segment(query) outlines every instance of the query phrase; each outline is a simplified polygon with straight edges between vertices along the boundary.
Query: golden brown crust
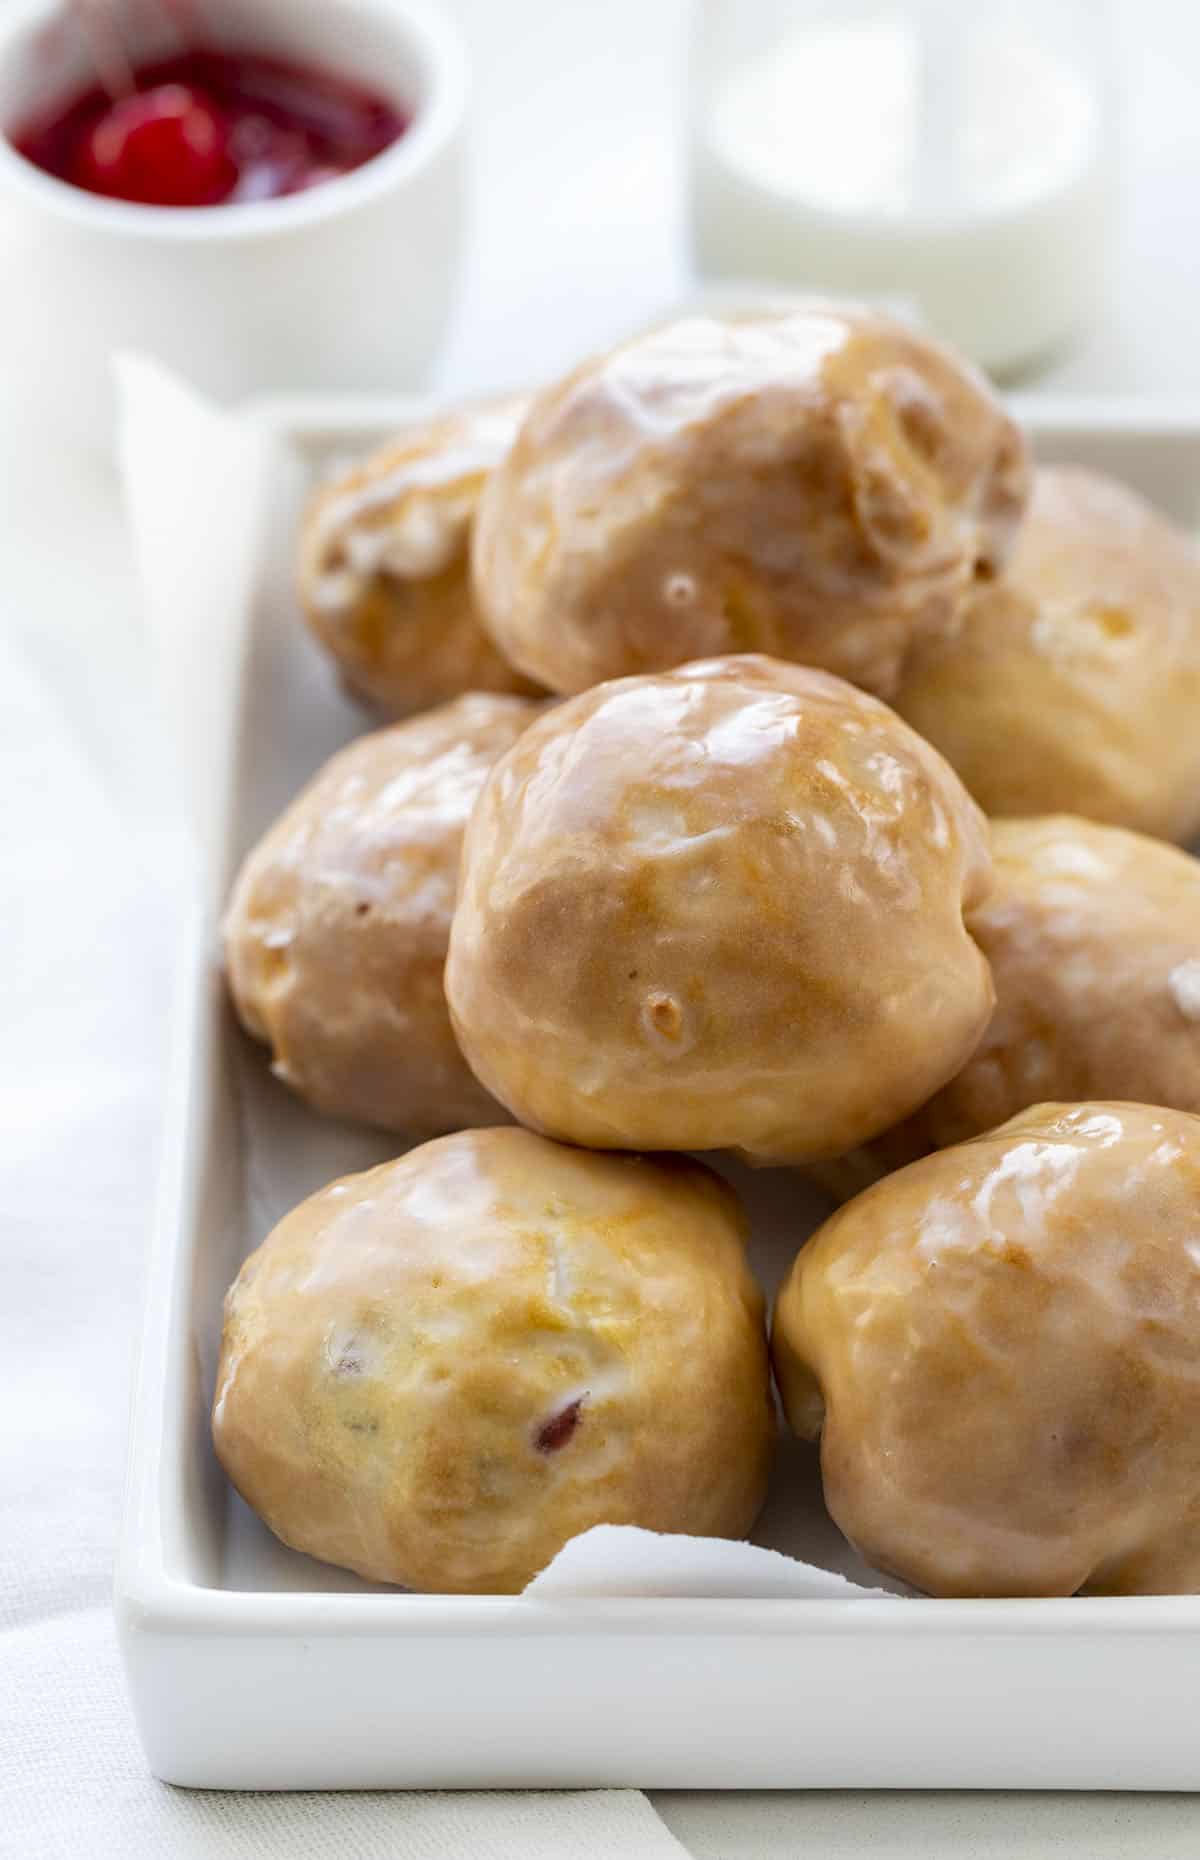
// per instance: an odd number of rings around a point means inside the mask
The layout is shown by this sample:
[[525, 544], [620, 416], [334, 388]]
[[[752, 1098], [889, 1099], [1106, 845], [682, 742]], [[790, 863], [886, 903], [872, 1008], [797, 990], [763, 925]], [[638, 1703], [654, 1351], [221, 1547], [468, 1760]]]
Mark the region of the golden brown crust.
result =
[[1200, 1113], [1200, 865], [1193, 857], [1149, 837], [1067, 816], [993, 822], [994, 887], [986, 899], [967, 913], [967, 926], [989, 962], [996, 991], [996, 1009], [985, 1034], [962, 1070], [915, 1115], [865, 1148], [815, 1172], [830, 1192], [846, 1196], [930, 1150], [966, 1140], [1039, 1103], [1118, 1098]]
[[969, 926], [991, 964], [998, 1000], [992, 1023], [963, 1071], [927, 1107], [923, 1120], [937, 1145], [955, 1142], [995, 1126], [1034, 1103], [1106, 1098], [1141, 1102], [1200, 1113], [1200, 866], [1193, 857], [1145, 836], [1062, 816], [995, 823], [993, 839], [996, 879], [993, 895], [969, 914]]
[[500, 1109], [474, 1078], [455, 1041], [445, 1001], [443, 975], [464, 827], [487, 771], [537, 714], [539, 705], [519, 698], [476, 694], [357, 740], [330, 760], [249, 854], [234, 886], [224, 926], [226, 961], [235, 1006], [247, 1030], [272, 1048], [274, 1071], [316, 1110], [413, 1135], [498, 1121]]
[[1031, 508], [1004, 579], [974, 596], [954, 637], [919, 645], [909, 659], [895, 707], [946, 755], [987, 813], [997, 816], [1066, 812], [1183, 842], [1200, 830], [1200, 734], [1192, 722], [1200, 709], [1200, 558], [1191, 542], [1129, 489], [1098, 473], [1063, 465], [1037, 471]]
[[399, 718], [470, 690], [532, 695], [536, 688], [508, 665], [479, 621], [469, 578], [470, 534], [485, 478], [507, 451], [527, 402], [521, 397], [478, 403], [406, 432], [315, 493], [305, 514], [299, 540], [298, 587], [303, 610], [313, 632], [334, 658], [351, 690]]
[[905, 1115], [959, 1067], [985, 1026], [993, 1001], [987, 968], [962, 919], [991, 882], [986, 824], [942, 760], [880, 703], [827, 674], [754, 657], [720, 660], [598, 688], [548, 711], [497, 765], [483, 790], [465, 841], [460, 901], [452, 929], [446, 984], [457, 1033], [476, 1073], [523, 1123], [595, 1147], [690, 1149], [734, 1147], [765, 1163], [837, 1154]]
[[924, 337], [877, 313], [817, 305], [741, 318], [692, 317], [641, 335], [536, 396], [512, 449], [484, 490], [473, 545], [475, 584], [483, 618], [510, 661], [555, 691], [577, 692], [603, 679], [658, 670], [708, 655], [750, 651], [822, 666], [887, 697], [912, 640], [951, 624], [977, 567], [993, 572], [1005, 557], [1028, 491], [1025, 444], [980, 375]]
[[595, 1155], [564, 1149], [522, 1130], [500, 1129], [453, 1135], [311, 1197], [285, 1218], [243, 1268], [229, 1294], [213, 1415], [215, 1447], [232, 1481], [272, 1529], [292, 1546], [375, 1579], [438, 1591], [518, 1591], [571, 1536], [599, 1522], [631, 1523], [665, 1531], [740, 1537], [750, 1528], [763, 1498], [774, 1429], [761, 1298], [745, 1260], [745, 1224], [732, 1191], [698, 1163]]
[[1200, 1122], [1186, 1113], [1119, 1103], [1038, 1106], [991, 1133], [913, 1164], [850, 1202], [803, 1247], [779, 1298], [772, 1346], [787, 1416], [799, 1433], [820, 1437], [826, 1501], [838, 1525], [871, 1563], [937, 1595], [1069, 1595], [1077, 1591], [1189, 1593], [1200, 1589]]

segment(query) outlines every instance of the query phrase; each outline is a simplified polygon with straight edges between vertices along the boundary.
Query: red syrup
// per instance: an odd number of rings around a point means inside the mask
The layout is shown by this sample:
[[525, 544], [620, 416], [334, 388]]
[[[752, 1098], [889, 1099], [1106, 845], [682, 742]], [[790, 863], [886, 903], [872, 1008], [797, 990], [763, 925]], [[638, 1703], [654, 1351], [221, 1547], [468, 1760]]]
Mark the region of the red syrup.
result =
[[98, 84], [21, 127], [10, 138], [20, 153], [46, 173], [93, 194], [152, 206], [201, 207], [266, 200], [296, 194], [358, 168], [398, 140], [410, 125], [407, 113], [375, 92], [324, 71], [253, 53], [196, 49], [135, 70], [135, 91], [115, 101]]

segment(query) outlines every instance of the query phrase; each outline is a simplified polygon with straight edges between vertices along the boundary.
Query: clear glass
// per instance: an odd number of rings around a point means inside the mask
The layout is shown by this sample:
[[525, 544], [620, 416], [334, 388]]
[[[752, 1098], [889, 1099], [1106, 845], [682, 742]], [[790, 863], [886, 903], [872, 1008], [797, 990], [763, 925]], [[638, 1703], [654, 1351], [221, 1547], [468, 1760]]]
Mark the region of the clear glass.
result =
[[1106, 6], [1085, 0], [695, 0], [689, 117], [692, 236], [700, 271], [726, 278], [906, 298], [933, 327], [993, 369], [1009, 370], [1064, 342], [1101, 290], [1114, 150], [1109, 21]]

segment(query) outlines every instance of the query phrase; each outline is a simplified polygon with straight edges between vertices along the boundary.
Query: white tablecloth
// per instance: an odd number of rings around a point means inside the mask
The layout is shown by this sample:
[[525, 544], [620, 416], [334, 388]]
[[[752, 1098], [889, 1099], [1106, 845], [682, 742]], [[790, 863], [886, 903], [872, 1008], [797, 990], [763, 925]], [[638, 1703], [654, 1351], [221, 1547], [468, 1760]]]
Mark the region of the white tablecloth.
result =
[[[0, 1853], [43, 1860], [242, 1854], [391, 1860], [669, 1854], [768, 1856], [1044, 1854], [1194, 1856], [1200, 1849], [1200, 1807], [1185, 1798], [664, 1796], [641, 1795], [267, 1798], [185, 1795], [148, 1780], [124, 1700], [107, 1606], [147, 1206], [155, 1159], [172, 936], [174, 845], [157, 778], [163, 746], [150, 702], [114, 486], [28, 428], [0, 418], [0, 1374]], [[682, 0], [607, 0], [602, 11], [543, 0], [458, 0], [475, 41], [481, 104], [479, 167], [486, 194], [443, 378], [464, 388], [531, 376], [651, 312], [685, 289], [671, 130]], [[1089, 340], [1058, 372], [1054, 386], [1200, 392], [1200, 254], [1193, 236], [1200, 135], [1194, 104], [1200, 35], [1191, 7], [1168, 0], [1128, 0], [1131, 200], [1111, 307]]]

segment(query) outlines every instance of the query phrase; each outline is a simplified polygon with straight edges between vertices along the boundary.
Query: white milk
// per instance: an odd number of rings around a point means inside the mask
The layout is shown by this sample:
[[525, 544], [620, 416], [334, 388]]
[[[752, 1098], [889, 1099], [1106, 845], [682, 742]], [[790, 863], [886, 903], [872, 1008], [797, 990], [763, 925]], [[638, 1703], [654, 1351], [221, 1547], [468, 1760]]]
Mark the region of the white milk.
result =
[[[1035, 36], [1005, 5], [979, 6], [968, 0], [911, 0], [904, 8], [766, 8], [776, 29], [755, 49], [746, 28], [753, 0], [712, 1], [698, 9], [691, 182], [697, 260], [706, 271], [846, 292], [891, 293], [911, 297], [931, 327], [988, 367], [1005, 371], [1037, 357], [1070, 335], [1100, 287], [1110, 185], [1107, 101], [1093, 50], [1071, 59]], [[722, 11], [737, 14], [723, 31]]]

